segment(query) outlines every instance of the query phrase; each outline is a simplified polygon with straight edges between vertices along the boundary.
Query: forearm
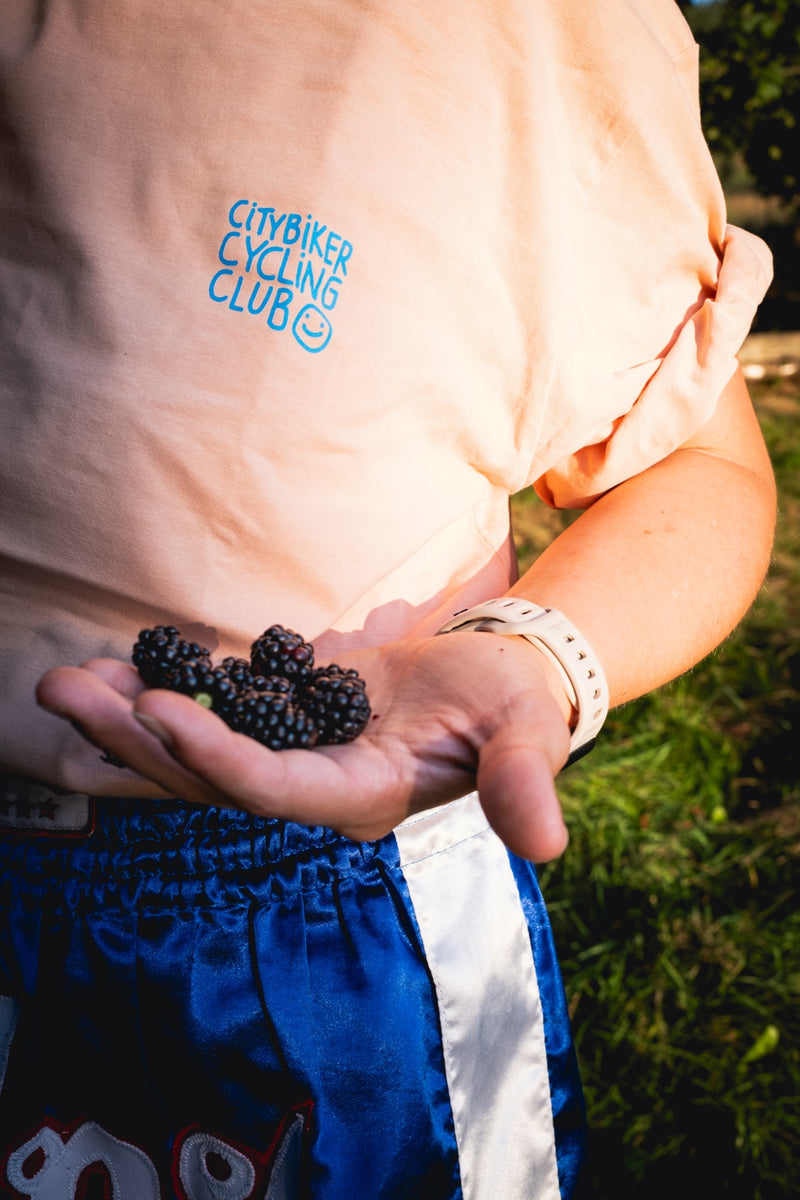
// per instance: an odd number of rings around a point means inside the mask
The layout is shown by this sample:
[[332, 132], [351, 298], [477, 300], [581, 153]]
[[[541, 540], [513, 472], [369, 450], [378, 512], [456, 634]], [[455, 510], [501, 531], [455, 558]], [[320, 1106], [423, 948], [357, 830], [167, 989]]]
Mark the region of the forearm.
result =
[[692, 443], [600, 499], [557, 539], [513, 588], [513, 593], [562, 610], [584, 634], [604, 664], [613, 704], [625, 702], [680, 674], [717, 646], [741, 619], [755, 597], [768, 565], [774, 527], [775, 501], [772, 474], [742, 380], [737, 375], [726, 390], [716, 417]]

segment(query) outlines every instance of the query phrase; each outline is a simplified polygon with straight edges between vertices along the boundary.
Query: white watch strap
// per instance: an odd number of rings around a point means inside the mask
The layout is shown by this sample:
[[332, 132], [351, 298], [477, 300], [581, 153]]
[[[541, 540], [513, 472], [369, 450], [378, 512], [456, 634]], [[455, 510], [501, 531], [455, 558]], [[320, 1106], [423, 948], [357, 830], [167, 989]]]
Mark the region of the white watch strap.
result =
[[460, 630], [488, 631], [507, 636], [521, 636], [536, 644], [560, 670], [570, 700], [577, 712], [577, 722], [571, 733], [570, 762], [588, 752], [605, 720], [609, 706], [609, 691], [601, 663], [586, 640], [565, 616], [556, 609], [545, 608], [516, 597], [502, 597], [487, 601], [457, 614], [437, 632], [444, 633]]

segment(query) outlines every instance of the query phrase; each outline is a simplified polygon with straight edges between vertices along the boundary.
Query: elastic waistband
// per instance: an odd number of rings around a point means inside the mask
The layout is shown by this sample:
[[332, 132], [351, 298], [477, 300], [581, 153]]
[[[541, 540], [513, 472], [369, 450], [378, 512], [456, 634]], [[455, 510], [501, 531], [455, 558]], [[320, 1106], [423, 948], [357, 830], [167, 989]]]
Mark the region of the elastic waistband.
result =
[[38, 829], [27, 836], [18, 826], [11, 836], [0, 831], [0, 862], [4, 892], [18, 901], [22, 896], [36, 904], [47, 894], [61, 894], [69, 907], [91, 904], [136, 905], [246, 903], [267, 893], [275, 896], [333, 886], [346, 877], [381, 874], [398, 864], [397, 844], [392, 834], [377, 842], [357, 843], [328, 828], [262, 818], [237, 810], [192, 804], [179, 800], [89, 798], [92, 817], [91, 831], [79, 837], [54, 832], [44, 838]]
[[79, 832], [51, 822], [46, 829], [26, 827], [34, 804], [46, 809], [48, 788], [30, 781], [15, 781], [12, 799], [21, 812], [11, 831], [0, 830], [0, 903], [42, 904], [47, 896], [73, 909], [82, 905], [126, 907], [244, 903], [342, 886], [343, 881], [356, 878], [364, 885], [384, 886], [388, 874], [400, 873], [407, 864], [432, 858], [487, 831], [487, 823], [476, 794], [409, 818], [394, 833], [374, 842], [356, 842], [330, 828], [259, 817], [244, 811], [189, 803], [179, 799], [60, 797], [54, 799], [87, 802], [88, 828]]

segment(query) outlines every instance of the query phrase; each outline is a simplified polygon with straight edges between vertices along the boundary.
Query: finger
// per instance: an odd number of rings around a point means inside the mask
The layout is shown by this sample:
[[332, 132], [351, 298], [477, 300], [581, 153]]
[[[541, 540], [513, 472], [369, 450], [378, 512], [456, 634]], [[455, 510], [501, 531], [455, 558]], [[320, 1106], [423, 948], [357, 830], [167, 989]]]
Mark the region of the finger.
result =
[[41, 679], [37, 688], [37, 701], [49, 711], [70, 721], [88, 740], [124, 761], [132, 769], [157, 784], [168, 794], [204, 803], [218, 803], [218, 797], [203, 781], [194, 776], [175, 760], [161, 741], [134, 719], [131, 701], [92, 671], [79, 667], [59, 667], [50, 671]]
[[94, 674], [124, 696], [132, 700], [146, 689], [146, 685], [136, 669], [131, 665], [115, 659], [107, 658], [94, 658], [81, 663], [81, 668]]
[[484, 744], [480, 751], [477, 778], [479, 796], [487, 818], [498, 835], [513, 852], [530, 861], [545, 862], [557, 857], [567, 848], [568, 836], [554, 782], [554, 775], [566, 756], [560, 752], [564, 738], [557, 729], [554, 742], [544, 742], [538, 730], [532, 735], [529, 727], [507, 726]]
[[407, 814], [412, 782], [404, 783], [393, 761], [363, 738], [347, 745], [272, 751], [245, 735], [234, 733], [215, 715], [184, 696], [164, 691], [147, 691], [135, 703], [135, 712], [156, 720], [169, 741], [171, 754], [191, 772], [228, 796], [235, 804], [256, 814], [309, 824], [326, 824], [361, 840], [384, 835]]

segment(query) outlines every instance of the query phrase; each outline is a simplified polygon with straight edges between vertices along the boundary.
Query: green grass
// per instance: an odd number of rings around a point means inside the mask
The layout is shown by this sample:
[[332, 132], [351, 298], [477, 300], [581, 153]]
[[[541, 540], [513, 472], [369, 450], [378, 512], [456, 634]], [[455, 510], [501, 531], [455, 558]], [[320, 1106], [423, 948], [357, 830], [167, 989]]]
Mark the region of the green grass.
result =
[[[800, 387], [783, 381], [752, 387], [778, 476], [781, 512], [773, 569], [751, 615], [721, 649], [677, 682], [612, 714], [595, 751], [563, 775], [560, 790], [572, 836], [567, 855], [541, 872], [559, 949], [581, 1064], [592, 1131], [583, 1200], [740, 1197], [745, 1200], [776, 1200], [800, 1195], [800, 911], [796, 900], [800, 844], [800, 772], [794, 731], [800, 700]], [[513, 501], [514, 522], [523, 568], [570, 516], [548, 513], [530, 496]]]

